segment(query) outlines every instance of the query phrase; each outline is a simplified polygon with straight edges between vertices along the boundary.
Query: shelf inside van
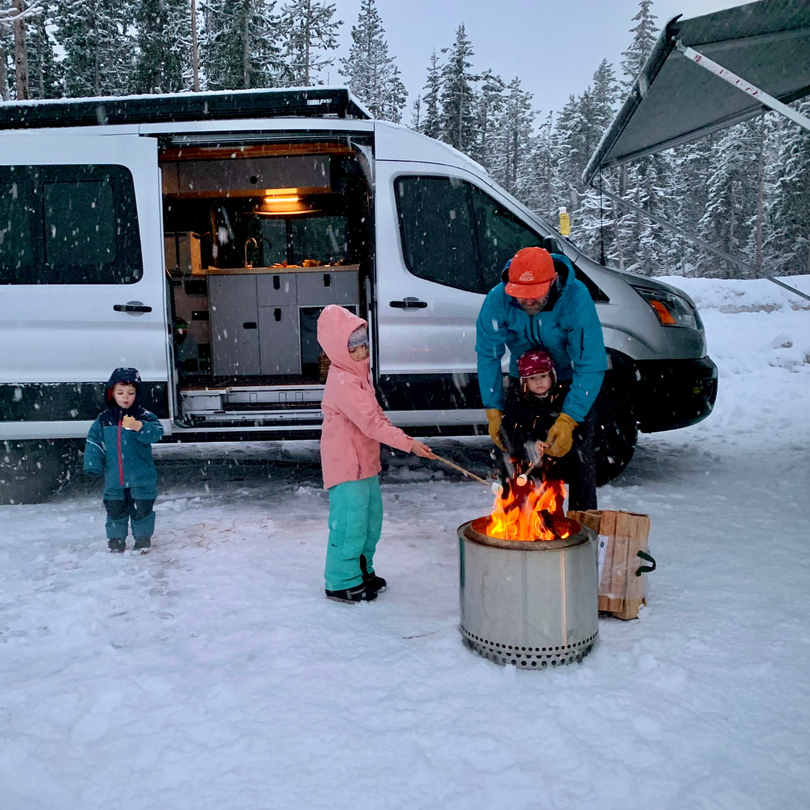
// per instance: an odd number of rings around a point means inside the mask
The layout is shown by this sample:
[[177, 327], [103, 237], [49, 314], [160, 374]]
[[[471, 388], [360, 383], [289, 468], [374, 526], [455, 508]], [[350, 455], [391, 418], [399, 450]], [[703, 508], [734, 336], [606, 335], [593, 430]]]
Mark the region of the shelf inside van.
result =
[[351, 271], [359, 271], [359, 264], [351, 265], [332, 265], [302, 266], [290, 265], [282, 267], [243, 267], [223, 268], [209, 267], [199, 273], [201, 275], [250, 275], [315, 272], [328, 273]]

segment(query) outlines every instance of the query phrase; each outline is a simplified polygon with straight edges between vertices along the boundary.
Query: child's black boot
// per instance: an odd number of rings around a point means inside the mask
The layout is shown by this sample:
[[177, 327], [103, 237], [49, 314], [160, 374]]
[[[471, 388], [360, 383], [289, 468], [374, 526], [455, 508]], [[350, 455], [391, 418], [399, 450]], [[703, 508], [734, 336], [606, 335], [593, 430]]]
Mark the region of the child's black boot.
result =
[[110, 552], [115, 553], [123, 553], [126, 548], [126, 543], [125, 539], [118, 538], [108, 539], [108, 548]]
[[356, 604], [363, 601], [373, 601], [377, 596], [377, 592], [366, 588], [365, 582], [351, 588], [333, 591], [326, 589], [325, 593], [328, 599], [349, 604]]
[[386, 590], [387, 584], [385, 579], [376, 575], [373, 571], [369, 572], [365, 555], [360, 555], [360, 564], [363, 578], [363, 582], [367, 589], [374, 590], [375, 594]]
[[147, 537], [145, 538], [136, 538], [133, 548], [133, 554], [144, 554], [148, 553], [151, 547], [151, 538]]

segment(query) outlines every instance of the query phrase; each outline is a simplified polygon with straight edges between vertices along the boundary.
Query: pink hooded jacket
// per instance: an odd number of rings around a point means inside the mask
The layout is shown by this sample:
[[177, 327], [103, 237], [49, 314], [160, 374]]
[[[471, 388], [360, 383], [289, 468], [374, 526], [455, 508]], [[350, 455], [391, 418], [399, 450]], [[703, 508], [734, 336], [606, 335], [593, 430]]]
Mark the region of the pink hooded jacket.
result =
[[322, 403], [324, 418], [321, 441], [321, 452], [324, 487], [328, 489], [340, 483], [368, 478], [381, 472], [380, 442], [407, 452], [412, 450], [413, 439], [391, 424], [378, 404], [369, 376], [369, 360], [358, 362], [350, 356], [347, 344], [350, 334], [360, 326], [367, 326], [367, 322], [339, 305], [329, 305], [322, 311], [317, 324], [317, 339], [331, 361]]

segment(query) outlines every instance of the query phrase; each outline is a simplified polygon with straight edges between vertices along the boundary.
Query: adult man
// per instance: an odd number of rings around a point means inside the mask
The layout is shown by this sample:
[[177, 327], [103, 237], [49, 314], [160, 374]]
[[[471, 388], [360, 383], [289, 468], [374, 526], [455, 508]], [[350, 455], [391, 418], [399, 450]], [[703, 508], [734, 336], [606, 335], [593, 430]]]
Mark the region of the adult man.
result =
[[517, 252], [504, 271], [505, 279], [488, 293], [478, 318], [476, 347], [479, 385], [489, 424], [489, 433], [495, 443], [504, 450], [500, 431], [504, 405], [504, 396], [501, 360], [507, 347], [511, 353], [509, 384], [518, 384], [517, 359], [529, 349], [538, 348], [547, 351], [554, 360], [558, 381], [566, 390], [562, 411], [548, 433], [546, 454], [556, 458], [566, 457], [563, 465], [570, 488], [570, 509], [595, 509], [597, 504], [593, 454], [594, 404], [608, 366], [600, 322], [593, 302], [584, 284], [575, 278], [573, 267], [567, 257], [531, 246]]

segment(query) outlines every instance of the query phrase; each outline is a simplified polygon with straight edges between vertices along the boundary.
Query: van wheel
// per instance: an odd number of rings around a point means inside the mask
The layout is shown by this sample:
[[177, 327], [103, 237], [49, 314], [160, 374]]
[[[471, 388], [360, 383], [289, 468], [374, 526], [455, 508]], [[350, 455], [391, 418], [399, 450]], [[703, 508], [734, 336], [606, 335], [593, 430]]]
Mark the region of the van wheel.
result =
[[594, 434], [594, 456], [597, 486], [602, 486], [617, 477], [625, 468], [632, 458], [637, 441], [638, 431], [628, 385], [623, 384], [621, 377], [614, 373], [608, 372], [594, 407], [596, 408], [596, 418]]
[[55, 494], [62, 485], [70, 478], [78, 457], [79, 442], [68, 440], [0, 441], [0, 504], [31, 504], [44, 502]]

